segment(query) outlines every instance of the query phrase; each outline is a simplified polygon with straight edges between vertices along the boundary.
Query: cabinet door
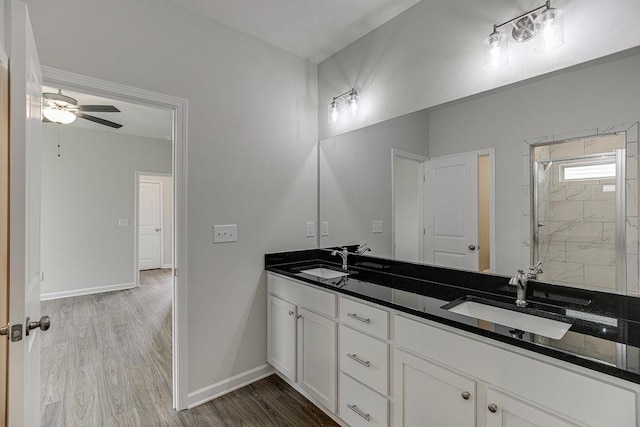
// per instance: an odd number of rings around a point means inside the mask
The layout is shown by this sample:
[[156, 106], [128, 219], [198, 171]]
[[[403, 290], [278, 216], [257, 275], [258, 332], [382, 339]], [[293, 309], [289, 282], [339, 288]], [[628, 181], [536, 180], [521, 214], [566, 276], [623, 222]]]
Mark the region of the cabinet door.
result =
[[273, 296], [269, 294], [268, 299], [268, 346], [267, 350], [268, 354], [268, 362], [289, 379], [295, 382], [296, 376], [296, 306], [288, 302]]
[[313, 313], [300, 307], [298, 313], [298, 385], [328, 409], [332, 412], [336, 412], [337, 369], [336, 362], [337, 357], [336, 350], [337, 335], [336, 330], [336, 322]]
[[394, 357], [394, 386], [395, 390], [394, 411], [394, 425], [408, 427], [414, 426], [463, 427], [475, 427], [476, 386], [475, 381], [471, 379], [448, 370], [432, 363], [399, 350], [395, 350]]
[[575, 424], [570, 423], [557, 418], [539, 408], [517, 401], [502, 393], [492, 389], [487, 389], [487, 396], [486, 421], [486, 427], [575, 427]]

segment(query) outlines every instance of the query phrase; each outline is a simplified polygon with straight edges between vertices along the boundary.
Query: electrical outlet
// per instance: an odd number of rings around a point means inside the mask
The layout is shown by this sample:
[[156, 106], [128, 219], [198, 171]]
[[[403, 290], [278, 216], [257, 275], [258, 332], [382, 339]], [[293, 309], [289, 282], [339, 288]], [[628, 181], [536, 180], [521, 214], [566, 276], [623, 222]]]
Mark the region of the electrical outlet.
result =
[[382, 233], [383, 231], [383, 221], [372, 221], [372, 232], [375, 233]]
[[315, 223], [313, 222], [307, 222], [306, 225], [306, 236], [309, 237], [314, 237], [315, 235]]
[[329, 236], [329, 223], [325, 221], [326, 222], [321, 222], [321, 236]]
[[238, 240], [237, 231], [237, 224], [232, 224], [228, 225], [213, 225], [213, 243], [220, 243], [235, 242]]

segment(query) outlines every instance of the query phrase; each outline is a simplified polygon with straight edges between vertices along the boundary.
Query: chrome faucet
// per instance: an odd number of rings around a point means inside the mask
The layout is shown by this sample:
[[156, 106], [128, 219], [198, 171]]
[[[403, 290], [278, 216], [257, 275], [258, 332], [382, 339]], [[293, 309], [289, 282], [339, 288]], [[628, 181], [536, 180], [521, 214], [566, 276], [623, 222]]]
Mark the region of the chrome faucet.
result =
[[342, 259], [342, 269], [347, 271], [348, 267], [348, 251], [346, 247], [342, 247], [340, 251], [336, 250], [335, 250], [330, 254], [333, 256], [339, 255]]
[[368, 244], [366, 243], [363, 244], [358, 246], [357, 250], [356, 248], [356, 253], [360, 255], [361, 255], [367, 252], [368, 251], [372, 251]]
[[543, 273], [541, 268], [542, 262], [538, 262], [535, 266], [529, 268], [528, 274], [527, 272], [526, 275], [522, 269], [517, 270], [518, 274], [512, 277], [509, 281], [509, 285], [516, 286], [517, 296], [515, 303], [519, 307], [526, 307], [527, 305], [526, 297], [527, 285], [529, 280], [537, 280], [537, 275]]

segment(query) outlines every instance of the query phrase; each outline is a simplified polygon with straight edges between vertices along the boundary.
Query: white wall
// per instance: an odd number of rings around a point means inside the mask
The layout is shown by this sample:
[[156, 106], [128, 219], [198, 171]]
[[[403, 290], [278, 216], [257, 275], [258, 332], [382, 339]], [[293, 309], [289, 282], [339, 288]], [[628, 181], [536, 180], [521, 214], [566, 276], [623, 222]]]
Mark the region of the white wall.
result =
[[[317, 216], [316, 174], [317, 112], [317, 66], [309, 62], [195, 14], [164, 0], [58, 0], [30, 0], [29, 5], [41, 64], [114, 82], [188, 99], [188, 309], [188, 389], [193, 392], [266, 363], [266, 280], [263, 257], [266, 252], [315, 247], [316, 240], [305, 236], [305, 222]], [[238, 223], [239, 242], [212, 245], [212, 225]]]
[[[117, 285], [134, 285], [134, 241], [135, 171], [140, 170], [170, 173], [172, 164], [171, 142], [167, 141], [84, 129], [68, 126], [60, 126], [61, 157], [57, 158], [58, 126], [46, 123], [43, 127], [42, 177], [42, 269], [45, 279], [40, 287], [44, 298], [48, 298], [82, 292], [92, 288]], [[129, 226], [118, 226], [118, 218], [127, 218]]]
[[522, 157], [522, 140], [540, 136], [555, 135], [640, 120], [640, 54], [636, 48], [635, 54], [609, 61], [605, 61], [552, 76], [492, 94], [431, 111], [429, 115], [429, 153], [433, 157], [473, 150], [495, 147], [496, 207], [496, 266], [492, 266], [492, 270], [504, 274], [511, 274], [521, 265], [522, 179], [523, 170]]
[[[424, 1], [419, 3], [323, 62], [319, 66], [319, 134], [321, 139], [408, 113], [472, 95], [567, 67], [640, 45], [640, 32], [637, 27], [637, 18], [640, 14], [640, 2], [636, 0], [583, 0], [577, 1], [555, 0], [552, 6], [564, 9], [565, 31], [565, 44], [561, 49], [545, 55], [533, 53], [534, 41], [520, 45], [510, 40], [510, 63], [506, 68], [496, 71], [483, 67], [482, 43], [491, 31], [493, 25], [507, 20], [544, 3], [539, 0], [489, 1], [450, 0], [444, 1]], [[327, 106], [334, 96], [346, 91], [355, 86], [360, 92], [365, 114], [361, 120], [346, 121], [337, 125], [329, 125], [327, 121]]]
[[172, 268], [172, 255], [173, 244], [172, 240], [173, 234], [173, 178], [169, 176], [163, 176], [141, 175], [139, 181], [142, 182], [147, 181], [160, 182], [162, 185], [162, 226], [161, 225], [163, 242], [162, 249], [162, 268]]

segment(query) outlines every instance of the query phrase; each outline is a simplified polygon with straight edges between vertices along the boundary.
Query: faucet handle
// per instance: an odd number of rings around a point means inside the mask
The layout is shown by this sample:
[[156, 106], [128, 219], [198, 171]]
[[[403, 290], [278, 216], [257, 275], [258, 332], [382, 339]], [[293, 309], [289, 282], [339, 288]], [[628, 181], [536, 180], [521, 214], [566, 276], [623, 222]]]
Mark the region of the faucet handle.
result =
[[517, 272], [520, 274], [524, 274], [524, 270], [522, 269], [517, 269]]

